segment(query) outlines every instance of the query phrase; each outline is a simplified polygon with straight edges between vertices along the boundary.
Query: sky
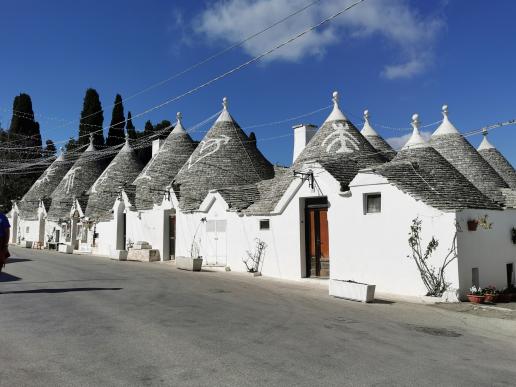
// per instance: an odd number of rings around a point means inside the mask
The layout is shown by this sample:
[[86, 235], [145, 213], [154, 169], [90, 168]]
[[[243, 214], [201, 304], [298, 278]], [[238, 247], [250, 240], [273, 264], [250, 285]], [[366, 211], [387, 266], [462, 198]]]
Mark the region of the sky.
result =
[[[280, 0], [140, 1], [26, 0], [22, 4], [0, 0], [0, 125], [9, 126], [13, 98], [22, 91], [29, 94], [44, 137], [59, 143], [76, 134], [85, 90], [91, 86], [99, 92], [104, 110], [104, 125], [109, 125], [114, 97], [119, 92], [124, 99], [124, 108], [135, 116], [144, 113], [133, 121], [140, 130], [148, 118], [154, 123], [166, 119], [174, 122], [177, 111], [182, 111], [184, 127], [192, 127], [221, 110], [221, 99], [227, 95], [231, 114], [246, 131], [255, 131], [260, 149], [272, 162], [287, 165], [292, 161], [293, 125], [303, 123], [321, 125], [330, 110], [324, 109], [310, 115], [305, 114], [330, 106], [332, 91], [339, 90], [342, 109], [360, 129], [364, 108], [369, 110], [373, 128], [398, 147], [408, 138], [411, 115], [418, 112], [423, 126], [441, 120], [441, 105], [448, 104], [450, 121], [463, 133], [486, 125], [515, 118], [516, 53], [514, 49], [516, 1], [457, 0], [453, 1], [366, 0], [323, 26], [241, 70], [170, 103], [163, 104], [268, 50], [351, 4], [352, 0], [322, 0], [264, 33], [179, 76], [180, 72], [258, 32], [309, 4], [314, 0]], [[516, 126], [508, 126], [490, 131], [489, 140], [516, 166]], [[191, 134], [198, 140], [209, 129], [212, 119]], [[481, 142], [481, 135], [467, 137], [475, 147]], [[422, 129], [429, 132], [435, 129], [434, 125]]]

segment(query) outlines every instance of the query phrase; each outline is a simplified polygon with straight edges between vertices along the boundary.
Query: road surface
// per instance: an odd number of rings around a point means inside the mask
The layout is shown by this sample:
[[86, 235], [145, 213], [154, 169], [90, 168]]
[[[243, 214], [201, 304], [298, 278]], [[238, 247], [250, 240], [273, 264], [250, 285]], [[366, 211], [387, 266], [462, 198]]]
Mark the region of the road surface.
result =
[[15, 258], [6, 267], [6, 273], [0, 275], [0, 386], [7, 386], [266, 386], [416, 386], [457, 386], [516, 385], [516, 325], [498, 326], [498, 320], [465, 315], [431, 306], [383, 302], [368, 305], [330, 298], [325, 290], [317, 286], [252, 277], [242, 274], [215, 272], [196, 273], [180, 271], [166, 263], [117, 262], [105, 258], [12, 248]]

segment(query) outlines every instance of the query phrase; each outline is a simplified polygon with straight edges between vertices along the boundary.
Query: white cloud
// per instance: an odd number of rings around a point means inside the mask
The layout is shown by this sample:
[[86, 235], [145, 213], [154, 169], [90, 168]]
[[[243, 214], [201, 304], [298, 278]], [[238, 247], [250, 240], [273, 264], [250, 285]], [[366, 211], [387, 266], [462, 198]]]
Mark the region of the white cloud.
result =
[[[437, 18], [424, 17], [404, 0], [369, 0], [355, 7], [346, 14], [340, 16], [322, 28], [311, 32], [264, 59], [268, 61], [279, 60], [296, 62], [308, 57], [322, 57], [329, 46], [336, 44], [344, 39], [366, 39], [373, 36], [384, 40], [386, 44], [394, 49], [399, 63], [385, 65], [381, 75], [388, 79], [408, 78], [421, 73], [432, 63], [432, 51], [436, 36], [443, 27], [443, 22]], [[196, 21], [194, 28], [197, 33], [212, 41], [234, 44], [308, 4], [308, 0], [215, 0], [205, 9]], [[248, 54], [254, 56], [261, 53], [350, 4], [352, 0], [327, 0], [311, 7], [262, 35], [245, 43], [242, 48]]]
[[[402, 148], [408, 140], [411, 137], [412, 133], [407, 133], [407, 134], [397, 137], [386, 138], [386, 141], [394, 148], [392, 149], [398, 150]], [[432, 134], [432, 132], [428, 132], [422, 131], [420, 133], [423, 138], [427, 141], [429, 141]]]

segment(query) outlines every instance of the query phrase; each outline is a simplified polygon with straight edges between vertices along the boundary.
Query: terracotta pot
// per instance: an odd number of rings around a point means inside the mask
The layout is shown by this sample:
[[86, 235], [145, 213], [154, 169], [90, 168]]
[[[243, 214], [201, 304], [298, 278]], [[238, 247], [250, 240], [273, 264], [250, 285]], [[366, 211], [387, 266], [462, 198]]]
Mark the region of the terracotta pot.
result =
[[470, 302], [479, 304], [484, 303], [485, 299], [485, 296], [481, 296], [469, 294], [468, 293], [467, 297]]
[[478, 225], [478, 221], [476, 220], [468, 220], [467, 222], [468, 230], [471, 231], [476, 231]]
[[511, 294], [510, 294], [503, 293], [498, 295], [498, 302], [507, 303], [511, 301]]
[[499, 294], [485, 294], [485, 302], [489, 302], [494, 303], [498, 301]]

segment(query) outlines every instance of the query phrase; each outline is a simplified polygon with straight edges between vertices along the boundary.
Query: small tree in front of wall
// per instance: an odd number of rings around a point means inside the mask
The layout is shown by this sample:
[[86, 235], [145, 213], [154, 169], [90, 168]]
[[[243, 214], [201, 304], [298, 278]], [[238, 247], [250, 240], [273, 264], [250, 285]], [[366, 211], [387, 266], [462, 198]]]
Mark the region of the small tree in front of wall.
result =
[[243, 261], [246, 266], [248, 273], [258, 273], [259, 271], [260, 263], [262, 262], [265, 250], [267, 246], [265, 242], [258, 238], [255, 238], [256, 246], [254, 252], [247, 251], [248, 258], [243, 258]]
[[406, 256], [413, 259], [419, 271], [424, 284], [428, 291], [426, 296], [440, 297], [448, 288], [450, 284], [445, 281], [445, 269], [451, 262], [457, 258], [457, 251], [456, 247], [457, 235], [456, 231], [453, 238], [452, 245], [445, 257], [441, 266], [437, 268], [429, 263], [430, 258], [439, 245], [439, 241], [433, 237], [424, 249], [421, 236], [422, 222], [419, 218], [414, 218], [411, 223], [408, 242], [411, 249], [411, 255]]

